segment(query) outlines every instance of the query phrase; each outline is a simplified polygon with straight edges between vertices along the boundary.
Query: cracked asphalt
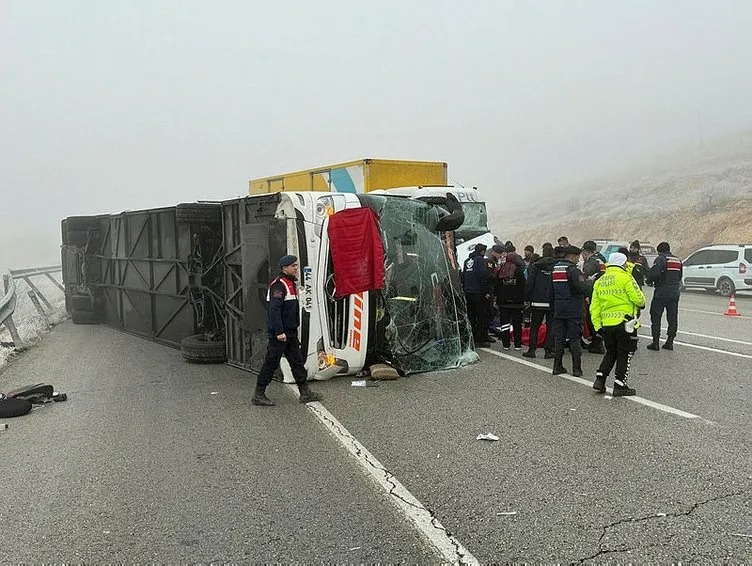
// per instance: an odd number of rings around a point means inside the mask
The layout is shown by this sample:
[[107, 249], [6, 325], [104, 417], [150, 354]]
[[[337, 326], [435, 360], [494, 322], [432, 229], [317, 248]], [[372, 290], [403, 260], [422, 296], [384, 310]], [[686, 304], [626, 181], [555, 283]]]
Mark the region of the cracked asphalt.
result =
[[[224, 562], [437, 563], [438, 557], [406, 518], [312, 413], [278, 382], [269, 389], [279, 406], [265, 409], [249, 404], [254, 377], [229, 366], [185, 365], [177, 351], [106, 328], [63, 324], [0, 374], [0, 390], [43, 380], [70, 394], [68, 402], [49, 404], [22, 418], [3, 420], [10, 428], [0, 432], [3, 460], [0, 518], [3, 534], [0, 562]], [[511, 562], [550, 563], [747, 563], [752, 552], [751, 371], [752, 345], [682, 334], [678, 341], [749, 355], [739, 358], [719, 351], [678, 346], [674, 352], [648, 352], [642, 340], [633, 364], [632, 384], [644, 398], [700, 416], [692, 420], [627, 401], [595, 395], [590, 388], [481, 351], [481, 362], [459, 370], [411, 376], [373, 388], [352, 388], [348, 377], [313, 385], [326, 396], [323, 405], [480, 563]], [[680, 330], [752, 343], [752, 297], [738, 296], [739, 320], [721, 316], [728, 300], [700, 292], [687, 292], [681, 300]], [[585, 354], [586, 378], [593, 375], [600, 357]], [[474, 440], [485, 431], [501, 437], [499, 443]]]

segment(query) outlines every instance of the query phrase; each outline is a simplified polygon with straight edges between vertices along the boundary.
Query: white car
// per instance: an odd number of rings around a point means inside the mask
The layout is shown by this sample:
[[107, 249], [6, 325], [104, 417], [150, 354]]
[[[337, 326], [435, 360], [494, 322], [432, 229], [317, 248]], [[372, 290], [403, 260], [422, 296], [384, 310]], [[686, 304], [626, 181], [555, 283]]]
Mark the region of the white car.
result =
[[696, 251], [683, 261], [683, 284], [685, 288], [703, 288], [709, 291], [718, 291], [724, 296], [728, 296], [737, 291], [752, 290], [752, 244], [740, 245], [715, 245], [704, 247]]

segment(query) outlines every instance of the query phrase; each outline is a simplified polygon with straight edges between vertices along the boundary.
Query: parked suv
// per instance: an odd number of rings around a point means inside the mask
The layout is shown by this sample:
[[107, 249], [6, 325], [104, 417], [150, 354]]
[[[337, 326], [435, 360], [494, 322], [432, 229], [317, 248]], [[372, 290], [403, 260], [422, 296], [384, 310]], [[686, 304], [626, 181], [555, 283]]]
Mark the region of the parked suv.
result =
[[696, 251], [684, 260], [683, 285], [687, 288], [703, 288], [709, 291], [718, 291], [724, 296], [728, 296], [738, 290], [752, 290], [752, 244], [745, 245], [715, 245], [702, 248]]

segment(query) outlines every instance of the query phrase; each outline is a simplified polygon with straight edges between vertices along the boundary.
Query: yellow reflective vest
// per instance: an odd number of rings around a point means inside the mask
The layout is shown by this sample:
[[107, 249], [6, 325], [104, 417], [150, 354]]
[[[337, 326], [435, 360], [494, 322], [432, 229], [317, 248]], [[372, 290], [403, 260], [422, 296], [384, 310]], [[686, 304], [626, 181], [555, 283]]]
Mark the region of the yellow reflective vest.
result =
[[638, 310], [645, 307], [645, 297], [635, 280], [625, 267], [614, 265], [607, 265], [605, 272], [594, 284], [590, 307], [590, 313], [594, 328], [598, 330], [605, 326], [616, 326], [625, 321], [626, 317], [636, 317]]

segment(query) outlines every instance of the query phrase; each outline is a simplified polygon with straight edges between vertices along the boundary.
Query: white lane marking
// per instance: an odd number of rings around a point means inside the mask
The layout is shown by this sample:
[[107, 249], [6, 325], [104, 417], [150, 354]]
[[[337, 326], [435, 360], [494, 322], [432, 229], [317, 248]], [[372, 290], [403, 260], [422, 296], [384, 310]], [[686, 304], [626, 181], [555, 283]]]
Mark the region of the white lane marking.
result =
[[[710, 422], [705, 419], [703, 419], [697, 415], [690, 413], [637, 396], [629, 396], [622, 398], [631, 401], [640, 404], [665, 412], [673, 414], [689, 419], [694, 419], [699, 418], [706, 422]], [[508, 355], [488, 348], [480, 348], [484, 351], [505, 359], [551, 374], [551, 368]], [[592, 387], [592, 382], [566, 374], [561, 374], [556, 376], [588, 387]], [[612, 394], [612, 388], [607, 388], [607, 393]]]
[[[740, 344], [747, 345], [752, 345], [752, 342], [745, 341], [725, 338], [715, 336], [678, 330], [677, 333], [682, 334], [687, 334], [687, 335], [700, 337], [723, 341]], [[664, 328], [662, 330], [664, 333], [668, 330]]]
[[[448, 533], [446, 529], [432, 513], [419, 501], [319, 402], [305, 404], [308, 408], [339, 442], [355, 459], [368, 476], [387, 493], [391, 502], [410, 520], [424, 539], [439, 556], [442, 563], [477, 565], [478, 561], [454, 536]], [[298, 395], [296, 385], [287, 385], [294, 395]]]
[[[717, 348], [703, 346], [674, 340], [674, 344], [676, 344], [689, 347], [723, 354], [748, 359], [752, 359], [752, 355], [734, 352]], [[652, 336], [643, 334], [638, 336], [652, 340]]]
[[[709, 314], [715, 315], [719, 315], [723, 316], [723, 312], [708, 311], [704, 310], [694, 309], [683, 307], [679, 307], [679, 310]], [[746, 318], [750, 318], [742, 315], [732, 318], [740, 318], [742, 319]], [[732, 317], [727, 317], [730, 318]]]

